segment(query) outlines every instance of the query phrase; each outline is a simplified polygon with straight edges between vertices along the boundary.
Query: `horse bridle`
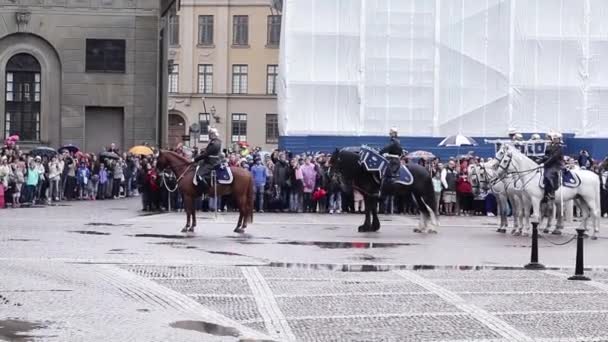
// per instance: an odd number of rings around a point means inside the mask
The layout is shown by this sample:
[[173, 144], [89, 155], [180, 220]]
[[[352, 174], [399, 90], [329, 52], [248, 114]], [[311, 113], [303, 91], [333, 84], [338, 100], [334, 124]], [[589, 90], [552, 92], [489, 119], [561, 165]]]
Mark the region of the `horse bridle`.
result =
[[[514, 171], [509, 171], [509, 167], [511, 166], [513, 158], [513, 153], [509, 151], [503, 151], [503, 155], [499, 161], [499, 167], [503, 172], [503, 176], [499, 177], [501, 181], [509, 175], [517, 175], [520, 180], [524, 175], [529, 174], [533, 172], [537, 172], [541, 167], [540, 165], [536, 167], [526, 170], [521, 171], [517, 169], [516, 165], [513, 165]], [[507, 165], [503, 167], [503, 159], [508, 156], [509, 157]], [[522, 188], [525, 188], [532, 179], [528, 179], [523, 185], [522, 183]], [[517, 179], [512, 183], [516, 186]]]
[[187, 173], [194, 163], [190, 162], [186, 168], [177, 179], [175, 185], [174, 189], [170, 189], [166, 182], [166, 177], [164, 176], [168, 168], [169, 170], [170, 168], [171, 167], [167, 166], [162, 170], [163, 174], [163, 183], [165, 187], [168, 191], [172, 193], [178, 190], [180, 181], [185, 175]]

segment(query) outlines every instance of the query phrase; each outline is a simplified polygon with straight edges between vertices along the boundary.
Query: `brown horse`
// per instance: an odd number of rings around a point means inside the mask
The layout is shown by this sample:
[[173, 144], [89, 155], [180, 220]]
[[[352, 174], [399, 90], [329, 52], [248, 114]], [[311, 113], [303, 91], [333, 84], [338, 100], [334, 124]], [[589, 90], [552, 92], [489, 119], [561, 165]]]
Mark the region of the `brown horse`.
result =
[[[196, 167], [195, 163], [171, 151], [160, 151], [157, 160], [157, 170], [163, 170], [167, 168], [171, 169], [177, 178], [177, 185], [183, 197], [184, 208], [187, 216], [186, 226], [182, 230], [182, 232], [193, 232], [196, 225], [196, 220], [194, 199], [203, 195], [193, 183], [193, 179]], [[211, 185], [207, 195], [213, 195], [217, 191], [217, 196], [232, 195], [235, 203], [239, 210], [239, 217], [237, 225], [234, 232], [239, 233], [243, 233], [247, 227], [247, 222], [253, 222], [253, 179], [250, 173], [246, 170], [241, 168], [231, 167], [234, 178], [233, 182], [228, 185], [217, 184], [217, 189]]]

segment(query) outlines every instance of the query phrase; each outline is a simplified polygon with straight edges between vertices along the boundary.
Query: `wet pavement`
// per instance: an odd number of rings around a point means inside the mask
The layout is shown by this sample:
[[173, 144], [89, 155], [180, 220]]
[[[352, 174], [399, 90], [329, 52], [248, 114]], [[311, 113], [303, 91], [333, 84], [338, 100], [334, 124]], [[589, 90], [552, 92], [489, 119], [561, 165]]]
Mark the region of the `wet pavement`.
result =
[[[413, 233], [417, 218], [405, 216], [383, 216], [380, 233], [356, 233], [361, 215], [258, 214], [245, 235], [232, 234], [237, 215], [199, 213], [199, 226], [195, 233], [179, 234], [185, 218], [183, 213], [139, 213], [139, 199], [101, 202], [73, 202], [62, 206], [0, 211], [0, 340], [17, 341], [341, 341], [571, 341], [608, 341], [608, 221], [601, 221], [606, 230], [597, 241], [585, 240], [585, 258], [591, 282], [567, 281], [573, 270], [576, 245], [557, 246], [545, 239], [540, 239], [540, 261], [550, 267], [545, 271], [525, 271], [520, 268], [529, 260], [530, 238], [495, 233], [495, 218], [472, 217], [443, 218], [439, 234], [423, 235]], [[567, 241], [571, 235], [545, 237], [555, 243]], [[576, 221], [565, 233], [573, 234]]]

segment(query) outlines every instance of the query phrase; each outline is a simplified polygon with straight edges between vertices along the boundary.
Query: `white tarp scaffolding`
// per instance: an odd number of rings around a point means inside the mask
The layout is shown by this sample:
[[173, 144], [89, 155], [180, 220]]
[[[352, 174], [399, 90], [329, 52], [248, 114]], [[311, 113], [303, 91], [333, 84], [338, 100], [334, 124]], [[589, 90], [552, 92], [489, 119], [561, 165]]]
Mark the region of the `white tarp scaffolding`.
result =
[[280, 56], [279, 95], [280, 130], [282, 135], [386, 135], [390, 126], [397, 126], [403, 136], [443, 136], [459, 132], [470, 136], [499, 136], [514, 128], [524, 132], [545, 132], [552, 129], [587, 137], [608, 136], [608, 20], [608, 0], [284, 0], [283, 27]]

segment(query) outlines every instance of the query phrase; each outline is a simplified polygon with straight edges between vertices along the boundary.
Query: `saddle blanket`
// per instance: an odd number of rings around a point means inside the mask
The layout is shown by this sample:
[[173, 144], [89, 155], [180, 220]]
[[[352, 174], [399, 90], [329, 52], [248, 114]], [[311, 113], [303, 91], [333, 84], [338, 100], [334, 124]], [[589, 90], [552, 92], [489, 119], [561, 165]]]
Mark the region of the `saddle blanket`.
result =
[[413, 184], [414, 180], [414, 178], [410, 171], [405, 165], [401, 165], [399, 170], [399, 174], [397, 178], [392, 182], [397, 183], [399, 183], [405, 185], [409, 185]]
[[378, 172], [380, 177], [383, 178], [385, 174], [388, 167], [388, 160], [378, 153], [377, 151], [366, 146], [362, 146], [360, 150], [359, 159], [360, 164], [369, 172]]
[[[215, 172], [217, 183], [220, 184], [227, 185], [232, 183], [234, 179], [233, 174], [230, 168], [227, 164], [221, 164], [216, 166], [213, 171]], [[199, 179], [198, 175], [199, 173], [198, 171], [200, 166], [197, 165], [195, 172], [196, 177], [193, 177], [193, 181], [194, 185], [198, 185]]]
[[[561, 185], [565, 187], [572, 188], [576, 188], [580, 186], [581, 182], [580, 178], [575, 174], [571, 172], [567, 169], [562, 169], [561, 173], [562, 183]], [[543, 190], [544, 188], [544, 169], [540, 169], [540, 178], [539, 185]]]

